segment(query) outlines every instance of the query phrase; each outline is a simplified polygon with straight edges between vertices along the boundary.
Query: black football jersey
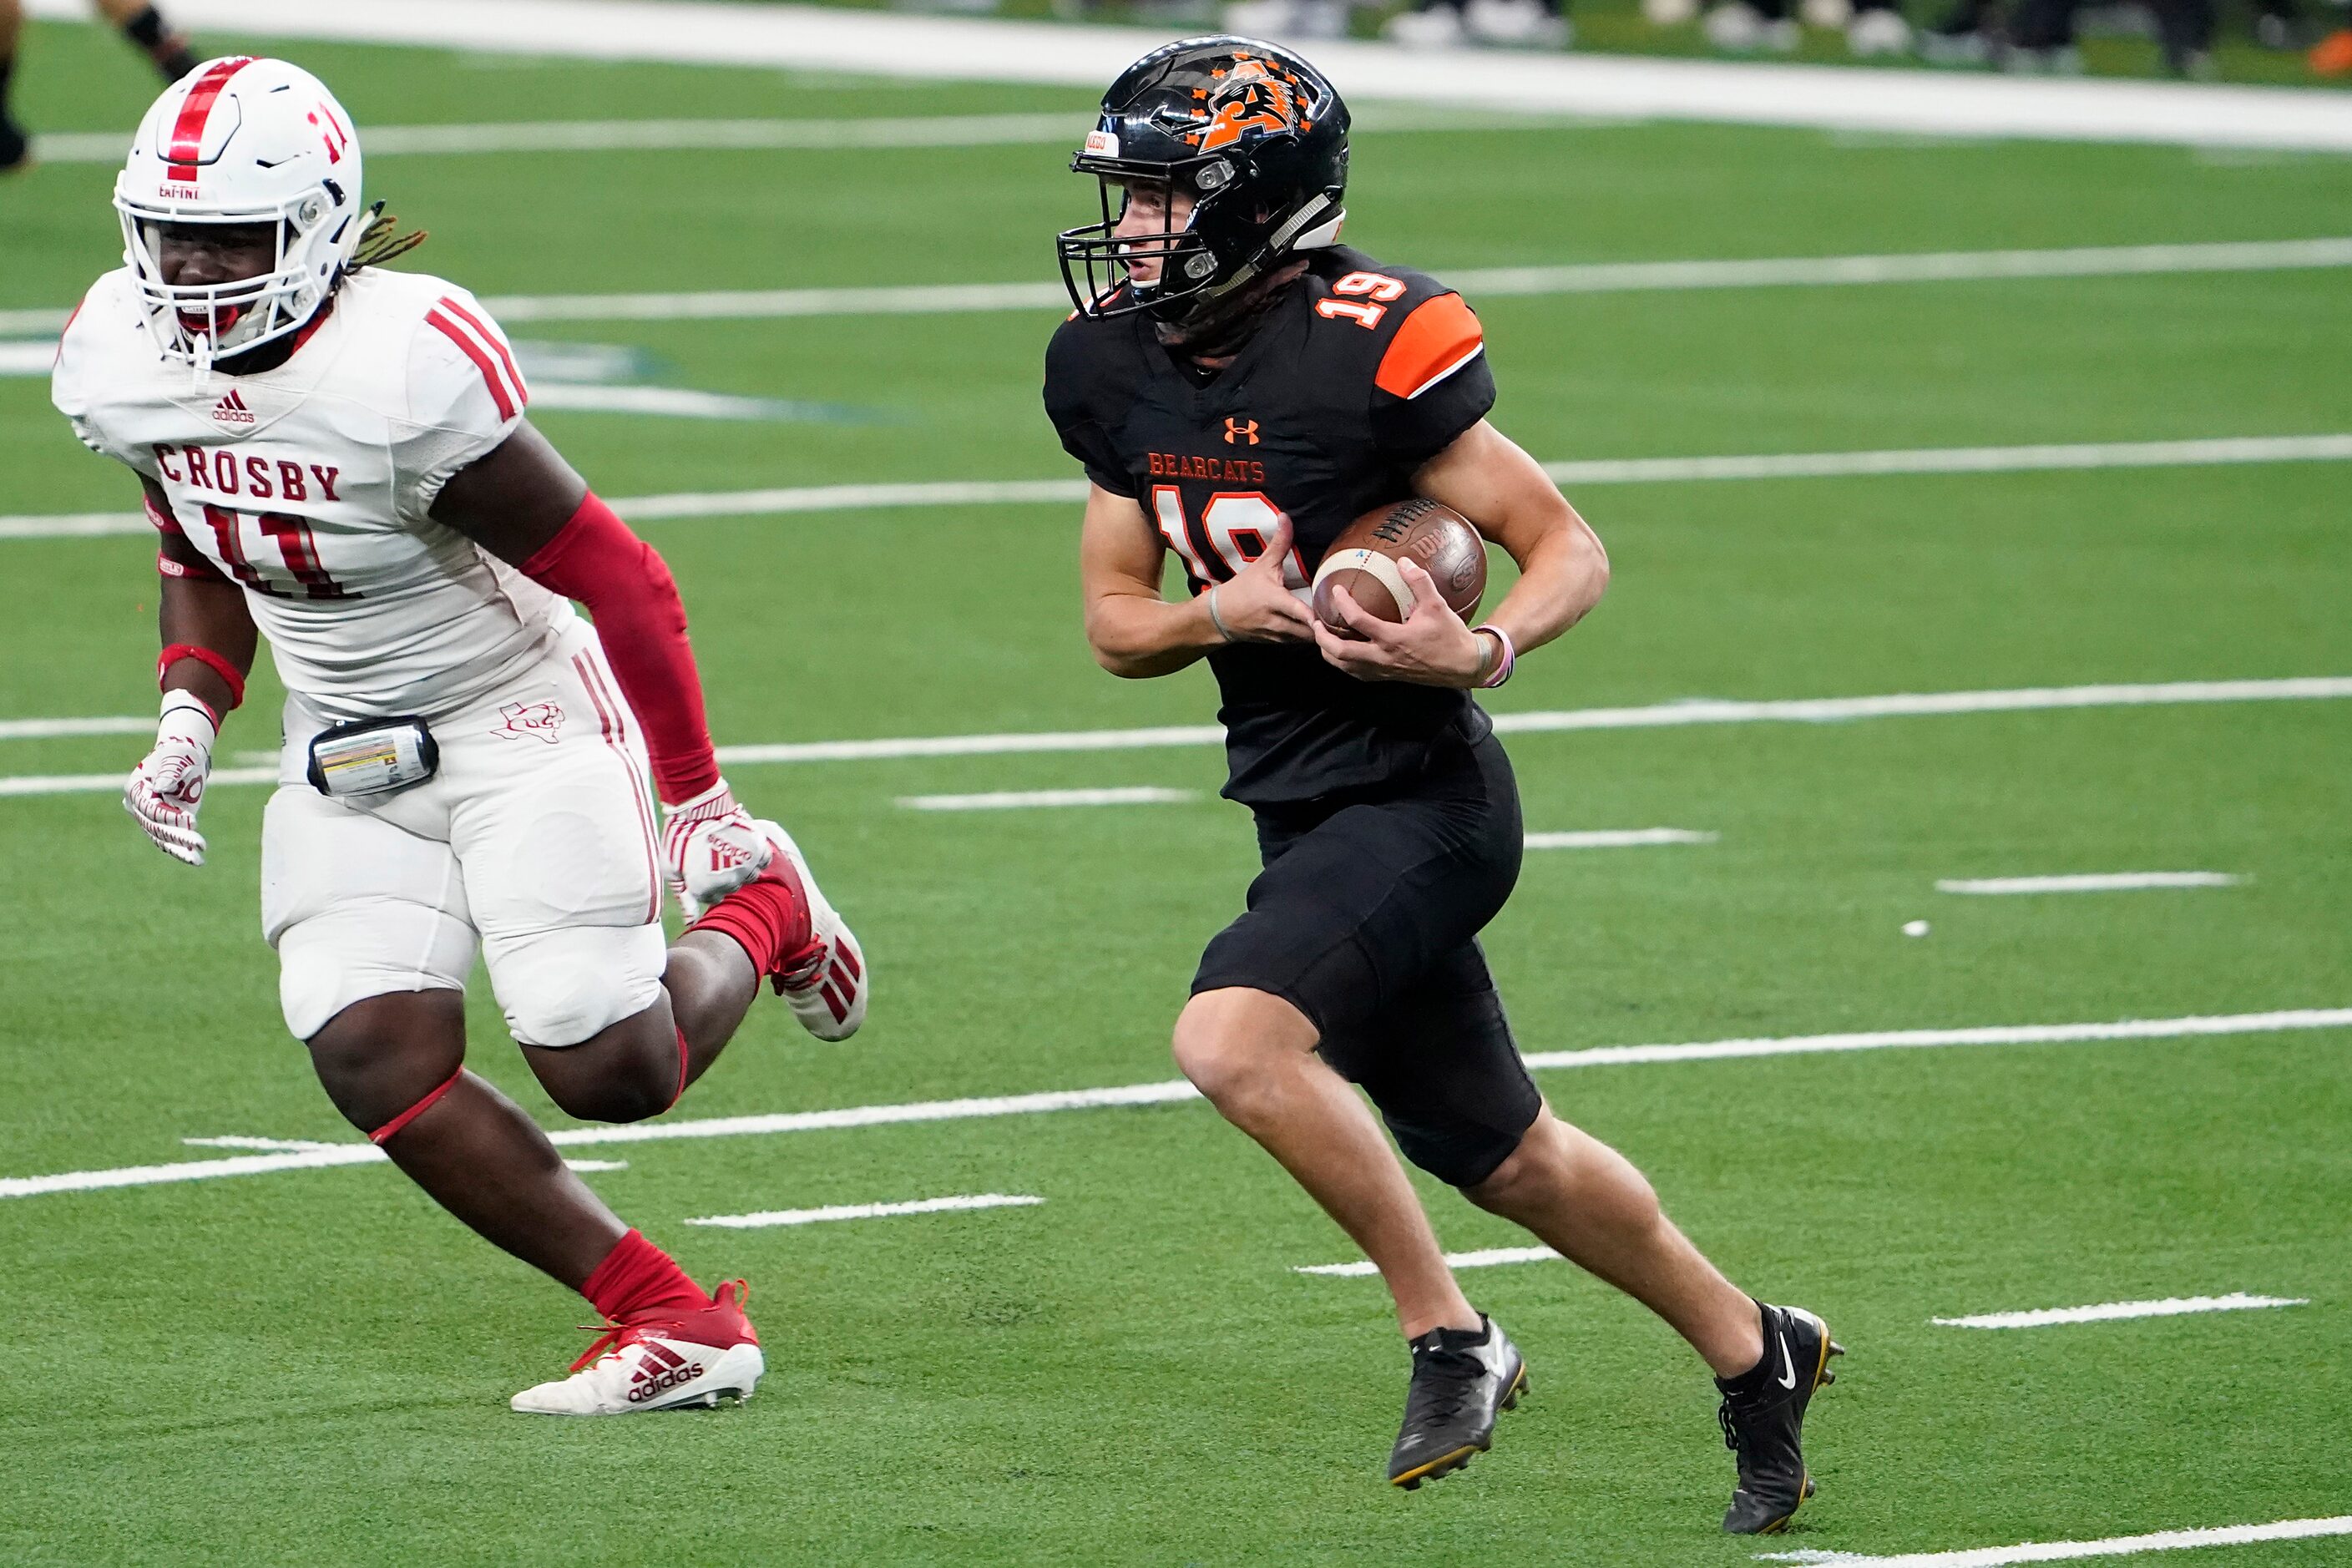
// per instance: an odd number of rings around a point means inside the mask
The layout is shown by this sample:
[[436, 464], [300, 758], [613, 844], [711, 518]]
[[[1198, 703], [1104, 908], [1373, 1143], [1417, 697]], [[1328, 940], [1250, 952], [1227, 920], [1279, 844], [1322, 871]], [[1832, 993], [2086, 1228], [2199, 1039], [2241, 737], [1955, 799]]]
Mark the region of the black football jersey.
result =
[[[1488, 413], [1496, 395], [1475, 317], [1457, 295], [1430, 277], [1339, 247], [1307, 253], [1310, 269], [1272, 306], [1233, 363], [1209, 379], [1169, 353], [1145, 317], [1066, 320], [1048, 347], [1044, 400], [1064, 444], [1098, 487], [1132, 499], [1183, 563], [1196, 595], [1261, 555], [1282, 514], [1291, 521], [1297, 548], [1286, 570], [1294, 587], [1304, 587], [1335, 537], [1365, 510], [1411, 496], [1412, 473]], [[1211, 650], [1228, 739], [1229, 798], [1269, 805], [1411, 780], [1423, 771], [1433, 743], [1483, 738], [1488, 722], [1465, 690], [1358, 680], [1329, 666], [1313, 646], [1234, 643]]]

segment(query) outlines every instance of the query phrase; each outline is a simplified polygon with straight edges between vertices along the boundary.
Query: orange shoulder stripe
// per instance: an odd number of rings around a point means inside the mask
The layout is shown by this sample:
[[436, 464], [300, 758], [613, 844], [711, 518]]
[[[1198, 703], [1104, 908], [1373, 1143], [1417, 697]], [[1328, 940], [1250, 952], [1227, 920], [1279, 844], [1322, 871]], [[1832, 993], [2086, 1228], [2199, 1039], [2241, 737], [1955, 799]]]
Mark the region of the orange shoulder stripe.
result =
[[1474, 356], [1484, 342], [1477, 318], [1459, 294], [1445, 294], [1427, 300], [1413, 310], [1395, 333], [1374, 377], [1377, 387], [1393, 395], [1408, 399], [1415, 397]]

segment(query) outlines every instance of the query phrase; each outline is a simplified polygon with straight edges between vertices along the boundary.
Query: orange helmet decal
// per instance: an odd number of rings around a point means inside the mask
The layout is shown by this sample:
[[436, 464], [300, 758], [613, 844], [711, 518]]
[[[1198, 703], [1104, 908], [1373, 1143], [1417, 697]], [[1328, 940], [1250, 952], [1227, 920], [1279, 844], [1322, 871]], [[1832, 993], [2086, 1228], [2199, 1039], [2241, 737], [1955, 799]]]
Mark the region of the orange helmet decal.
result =
[[1293, 82], [1281, 78], [1262, 63], [1244, 57], [1239, 58], [1213, 100], [1214, 114], [1200, 142], [1204, 153], [1235, 142], [1248, 131], [1279, 132], [1301, 130], [1298, 97]]

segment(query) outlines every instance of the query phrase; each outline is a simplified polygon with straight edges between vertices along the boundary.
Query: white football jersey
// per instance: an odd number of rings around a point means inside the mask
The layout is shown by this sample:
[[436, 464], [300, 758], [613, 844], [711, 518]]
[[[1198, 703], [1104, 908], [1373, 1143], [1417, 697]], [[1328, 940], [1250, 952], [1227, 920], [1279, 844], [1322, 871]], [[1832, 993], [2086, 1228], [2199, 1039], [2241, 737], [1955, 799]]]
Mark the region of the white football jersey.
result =
[[282, 367], [254, 375], [215, 374], [198, 387], [188, 365], [163, 359], [144, 326], [127, 268], [101, 277], [66, 329], [53, 380], [53, 400], [86, 445], [157, 482], [171, 502], [171, 524], [244, 590], [284, 684], [331, 720], [446, 712], [477, 699], [545, 655], [575, 616], [570, 605], [428, 513], [444, 483], [504, 441], [522, 419], [528, 395], [506, 339], [470, 293], [431, 276], [369, 268], [343, 281], [329, 311]]

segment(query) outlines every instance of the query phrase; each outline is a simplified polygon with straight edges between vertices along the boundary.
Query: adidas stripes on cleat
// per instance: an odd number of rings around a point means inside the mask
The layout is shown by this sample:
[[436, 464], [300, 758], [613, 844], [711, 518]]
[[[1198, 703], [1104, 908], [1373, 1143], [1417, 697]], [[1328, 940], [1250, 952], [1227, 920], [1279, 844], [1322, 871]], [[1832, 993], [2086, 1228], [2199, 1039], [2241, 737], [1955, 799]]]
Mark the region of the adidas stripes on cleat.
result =
[[836, 1041], [850, 1037], [865, 1021], [870, 990], [870, 973], [857, 940], [817, 885], [805, 857], [788, 833], [772, 821], [761, 820], [756, 824], [793, 868], [809, 906], [812, 931], [811, 947], [791, 957], [773, 977], [773, 985], [805, 1028], [819, 1039]]
[[599, 1339], [572, 1364], [569, 1377], [538, 1385], [514, 1395], [509, 1406], [520, 1413], [580, 1415], [604, 1415], [717, 1405], [723, 1399], [745, 1400], [751, 1396], [765, 1369], [757, 1336], [742, 1310], [744, 1281], [722, 1283], [710, 1307], [605, 1324]]

